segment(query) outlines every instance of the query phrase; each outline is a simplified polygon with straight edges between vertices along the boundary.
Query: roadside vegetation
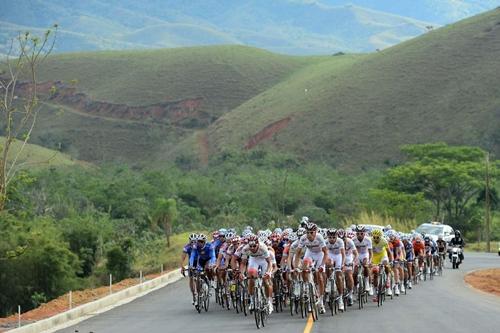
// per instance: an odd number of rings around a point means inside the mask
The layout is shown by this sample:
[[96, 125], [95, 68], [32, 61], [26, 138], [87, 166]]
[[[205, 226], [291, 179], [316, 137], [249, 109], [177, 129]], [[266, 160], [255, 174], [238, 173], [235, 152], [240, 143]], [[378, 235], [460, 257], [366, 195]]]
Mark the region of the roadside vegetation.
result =
[[[172, 164], [161, 169], [138, 170], [122, 165], [107, 165], [95, 167], [61, 165], [21, 172], [10, 189], [7, 205], [1, 216], [0, 267], [0, 307], [4, 316], [10, 313], [21, 303], [23, 309], [32, 308], [69, 290], [105, 285], [111, 272], [116, 279], [138, 276], [138, 272], [158, 272], [162, 264], [165, 269], [178, 267], [181, 247], [190, 231], [207, 231], [222, 227], [240, 228], [248, 224], [256, 228], [296, 225], [301, 216], [305, 215], [325, 226], [340, 227], [358, 223], [389, 224], [403, 231], [414, 229], [418, 224], [433, 219], [437, 212], [431, 195], [418, 185], [429, 184], [431, 174], [418, 174], [415, 168], [418, 158], [409, 158], [407, 163], [385, 170], [373, 170], [355, 174], [345, 174], [323, 163], [303, 160], [292, 155], [255, 151], [224, 153], [211, 159], [207, 168], [191, 169]], [[478, 167], [469, 175], [476, 180], [474, 193], [461, 216], [449, 215], [444, 209], [444, 221], [464, 231], [468, 241], [482, 238], [484, 205], [481, 199], [482, 179], [480, 149], [472, 147], [450, 147], [443, 144], [407, 146], [402, 151], [419, 151], [426, 162], [432, 157], [444, 162], [456, 159], [459, 154], [467, 165]], [[448, 182], [462, 184], [466, 180], [462, 162], [447, 166]], [[498, 213], [496, 213], [491, 238], [500, 240]], [[404, 176], [406, 188], [395, 188], [392, 181]], [[476, 162], [470, 161], [472, 152], [478, 153]], [[493, 160], [491, 169], [498, 173]], [[172, 236], [168, 247], [166, 235]], [[496, 191], [492, 201], [497, 202]]]

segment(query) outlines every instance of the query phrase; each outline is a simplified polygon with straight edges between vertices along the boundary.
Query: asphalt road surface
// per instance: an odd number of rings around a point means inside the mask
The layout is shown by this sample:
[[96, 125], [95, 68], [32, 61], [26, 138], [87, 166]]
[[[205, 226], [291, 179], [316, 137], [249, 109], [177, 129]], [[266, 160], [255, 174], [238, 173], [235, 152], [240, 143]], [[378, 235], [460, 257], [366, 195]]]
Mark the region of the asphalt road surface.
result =
[[[500, 298], [472, 289], [464, 283], [463, 278], [468, 271], [484, 268], [500, 267], [500, 257], [496, 255], [466, 253], [466, 258], [459, 270], [453, 270], [448, 267], [442, 277], [437, 277], [432, 281], [422, 282], [407, 294], [387, 300], [381, 309], [374, 303], [370, 303], [361, 311], [355, 305], [346, 312], [332, 317], [328, 312], [310, 327], [306, 328], [306, 320], [297, 316], [291, 317], [288, 312], [272, 314], [265, 328], [259, 330], [276, 333], [309, 332], [372, 332], [387, 333], [439, 331], [446, 332], [488, 333], [493, 332], [500, 332]], [[222, 309], [212, 298], [209, 311], [198, 314], [192, 305], [187, 281], [184, 279], [119, 307], [91, 318], [71, 327], [58, 331], [58, 333], [109, 333], [168, 332], [189, 333], [194, 332], [198, 333], [253, 332], [257, 330], [252, 316], [245, 317], [241, 314]]]

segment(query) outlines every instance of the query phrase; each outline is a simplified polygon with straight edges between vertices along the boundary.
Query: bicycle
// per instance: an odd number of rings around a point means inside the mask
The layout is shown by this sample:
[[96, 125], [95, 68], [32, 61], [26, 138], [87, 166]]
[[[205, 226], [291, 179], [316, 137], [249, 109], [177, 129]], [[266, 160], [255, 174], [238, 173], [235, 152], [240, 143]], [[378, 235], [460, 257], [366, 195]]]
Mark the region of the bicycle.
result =
[[324, 298], [330, 309], [332, 316], [338, 312], [338, 302], [343, 301], [346, 294], [340, 295], [337, 288], [336, 273], [342, 270], [338, 269], [328, 268], [332, 271], [326, 283], [325, 294]]
[[274, 301], [276, 312], [282, 312], [283, 310], [283, 305], [285, 301], [285, 294], [283, 291], [284, 285], [283, 280], [282, 273], [281, 269], [278, 269], [274, 275], [273, 280]]
[[298, 313], [300, 299], [301, 285], [300, 276], [298, 276], [294, 278], [292, 274], [291, 275], [291, 283], [289, 293], [289, 298], [288, 296], [289, 302], [290, 312], [291, 316]]
[[386, 294], [385, 290], [386, 288], [387, 278], [385, 270], [385, 266], [384, 264], [380, 264], [378, 265], [379, 269], [378, 283], [377, 290], [377, 306], [380, 307], [382, 306], [385, 299]]
[[267, 299], [264, 291], [262, 273], [261, 269], [259, 268], [258, 278], [252, 278], [255, 279], [254, 293], [252, 295], [254, 307], [252, 311], [254, 314], [255, 321], [257, 328], [264, 327], [269, 315]]
[[319, 319], [318, 304], [318, 297], [316, 291], [316, 287], [314, 282], [312, 278], [312, 274], [317, 270], [314, 268], [309, 268], [301, 270], [299, 268], [297, 272], [305, 272], [309, 274], [309, 278], [308, 281], [301, 281], [300, 304], [302, 318], [307, 318], [310, 313], [312, 315], [313, 321], [317, 321]]
[[359, 309], [362, 309], [364, 306], [368, 301], [368, 294], [366, 290], [365, 282], [365, 278], [363, 274], [363, 268], [362, 266], [358, 266], [356, 278], [356, 285], [357, 297]]
[[444, 259], [445, 253], [439, 253], [437, 272], [438, 275], [441, 276], [443, 275], [444, 261], [445, 261]]
[[205, 274], [204, 270], [190, 269], [192, 274], [195, 287], [197, 293], [196, 298], [195, 308], [200, 314], [202, 309], [208, 312], [210, 300], [208, 279]]

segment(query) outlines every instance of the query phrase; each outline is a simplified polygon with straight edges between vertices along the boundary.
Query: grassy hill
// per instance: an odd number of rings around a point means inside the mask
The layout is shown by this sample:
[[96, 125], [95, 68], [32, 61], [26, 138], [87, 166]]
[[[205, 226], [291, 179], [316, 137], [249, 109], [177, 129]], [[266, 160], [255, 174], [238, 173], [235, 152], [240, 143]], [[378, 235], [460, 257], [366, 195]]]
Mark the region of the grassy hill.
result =
[[[78, 163], [68, 155], [54, 150], [49, 149], [33, 144], [27, 144], [18, 158], [17, 162], [21, 169], [23, 165], [29, 166], [30, 169], [37, 168], [41, 168], [49, 166], [59, 166], [63, 165], [66, 166]], [[22, 141], [15, 141], [12, 146], [8, 161], [12, 161], [22, 145]], [[3, 147], [5, 141], [5, 137], [0, 137], [0, 147]]]
[[44, 107], [33, 136], [33, 141], [53, 148], [63, 141], [69, 152], [77, 158], [92, 161], [104, 161], [117, 160], [133, 162], [155, 159], [158, 154], [163, 161], [176, 144], [196, 131], [255, 96], [290, 76], [294, 72], [311, 64], [321, 62], [325, 57], [298, 57], [279, 55], [258, 49], [241, 46], [215, 46], [143, 51], [116, 51], [61, 54], [50, 57], [41, 68], [39, 76], [41, 82], [59, 82], [57, 99], [44, 99]]
[[479, 145], [500, 154], [500, 8], [487, 13], [438, 30], [386, 50], [358, 59], [348, 59], [341, 64], [325, 62], [308, 67], [287, 80], [260, 94], [219, 119], [209, 128], [207, 141], [215, 152], [231, 147], [240, 149], [257, 146], [295, 152], [309, 158], [327, 160], [339, 165], [371, 166], [373, 162], [386, 162], [398, 153], [398, 147], [403, 144], [443, 140], [449, 143]]
[[[58, 93], [44, 102], [44, 108], [33, 137], [33, 142], [52, 148], [62, 143], [66, 151], [76, 158], [95, 162], [116, 161], [144, 164], [159, 163], [176, 158], [200, 159], [205, 164], [212, 154], [229, 149], [270, 149], [292, 152], [304, 157], [322, 160], [344, 167], [366, 167], [397, 162], [400, 144], [443, 141], [453, 144], [479, 145], [493, 152], [500, 153], [500, 20], [500, 8], [487, 13], [429, 33], [423, 36], [382, 51], [366, 55], [339, 54], [335, 56], [305, 57], [277, 55], [267, 51], [241, 46], [200, 47], [146, 51], [123, 51], [63, 54], [50, 57], [40, 72], [41, 80], [57, 81]], [[75, 87], [69, 82], [74, 79], [79, 80]]]

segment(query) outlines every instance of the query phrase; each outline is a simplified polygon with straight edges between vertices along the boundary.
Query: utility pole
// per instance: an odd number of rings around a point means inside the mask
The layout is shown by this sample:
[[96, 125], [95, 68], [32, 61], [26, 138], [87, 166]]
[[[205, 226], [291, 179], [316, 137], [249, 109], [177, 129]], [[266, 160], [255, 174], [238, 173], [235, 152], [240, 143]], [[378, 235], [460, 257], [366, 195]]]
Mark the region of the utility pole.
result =
[[489, 164], [489, 154], [487, 151], [486, 156], [486, 163], [485, 196], [485, 212], [486, 232], [486, 236], [485, 234], [486, 242], [486, 249], [488, 253], [489, 253], [491, 249], [490, 246], [490, 185]]

